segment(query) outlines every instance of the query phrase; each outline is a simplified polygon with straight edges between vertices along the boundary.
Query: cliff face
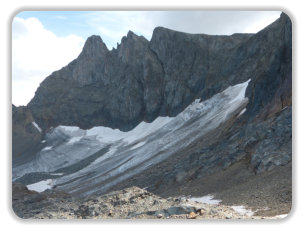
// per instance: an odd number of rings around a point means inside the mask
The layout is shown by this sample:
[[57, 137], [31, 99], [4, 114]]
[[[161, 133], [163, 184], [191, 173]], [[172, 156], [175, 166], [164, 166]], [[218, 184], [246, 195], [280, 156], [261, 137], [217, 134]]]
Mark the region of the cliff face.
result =
[[93, 36], [88, 39], [79, 57], [68, 65], [59, 71], [55, 72], [44, 81], [38, 89], [34, 98], [28, 105], [43, 128], [47, 128], [61, 124], [70, 125], [76, 125], [83, 128], [87, 128], [98, 125], [103, 125], [128, 130], [132, 128], [144, 119], [154, 119], [159, 113], [163, 93], [161, 84], [163, 76], [162, 68], [155, 55], [149, 48], [149, 44], [146, 39], [129, 32], [127, 36], [123, 38], [121, 43], [116, 50], [108, 51], [99, 36]]
[[[40, 129], [35, 123], [31, 113], [29, 109], [25, 107], [17, 107], [12, 104], [12, 144], [13, 142], [12, 149], [12, 159], [15, 161], [17, 158], [19, 164], [21, 160], [21, 162], [33, 154], [41, 149], [43, 145], [41, 143], [42, 135], [43, 137], [42, 131], [38, 130]], [[13, 162], [13, 164], [17, 164], [16, 162]]]
[[65, 67], [46, 78], [37, 90], [35, 96], [28, 105], [37, 123], [44, 129], [61, 125], [73, 125], [88, 128], [99, 125], [126, 130], [130, 130], [143, 120], [149, 122], [159, 116], [175, 116], [187, 106], [196, 98], [206, 99], [232, 85], [251, 79], [251, 83], [247, 93], [251, 99], [247, 110], [249, 115], [253, 117], [268, 104], [272, 104], [265, 114], [270, 114], [291, 103], [291, 23], [288, 17], [283, 14], [278, 20], [257, 34], [236, 34], [229, 36], [214, 36], [199, 34], [194, 35], [174, 31], [159, 27], [154, 30], [150, 43], [144, 37], [136, 35], [130, 31], [121, 41], [117, 48], [109, 51], [99, 36], [92, 36], [88, 38], [82, 51], [78, 58]]

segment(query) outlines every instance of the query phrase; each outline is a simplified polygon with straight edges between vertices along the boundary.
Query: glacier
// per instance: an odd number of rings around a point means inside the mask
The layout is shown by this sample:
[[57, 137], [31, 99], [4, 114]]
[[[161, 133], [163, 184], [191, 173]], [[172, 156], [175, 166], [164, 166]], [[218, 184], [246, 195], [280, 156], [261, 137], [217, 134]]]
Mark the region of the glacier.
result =
[[[29, 187], [36, 183], [52, 180], [51, 186], [72, 193], [85, 196], [95, 193], [102, 193], [119, 183], [124, 181], [152, 166], [172, 156], [178, 151], [187, 147], [230, 119], [243, 113], [248, 102], [248, 98], [245, 98], [245, 93], [250, 80], [230, 87], [206, 100], [197, 99], [175, 117], [158, 117], [152, 123], [142, 122], [131, 131], [125, 132], [115, 129], [100, 126], [85, 130], [72, 126], [59, 126], [50, 130], [45, 136], [45, 147], [35, 155], [33, 159], [21, 165], [13, 166], [13, 181], [24, 181]], [[39, 175], [36, 182], [29, 178], [35, 174]]]

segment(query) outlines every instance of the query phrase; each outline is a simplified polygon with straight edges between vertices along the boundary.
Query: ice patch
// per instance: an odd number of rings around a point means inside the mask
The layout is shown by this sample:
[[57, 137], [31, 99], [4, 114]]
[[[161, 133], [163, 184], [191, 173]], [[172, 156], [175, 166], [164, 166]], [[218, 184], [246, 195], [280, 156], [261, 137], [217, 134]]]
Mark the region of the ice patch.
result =
[[100, 127], [94, 127], [86, 131], [86, 135], [89, 136], [96, 136], [97, 139], [101, 142], [108, 143], [112, 143], [120, 140], [120, 141], [128, 143], [131, 143], [137, 140], [145, 137], [156, 131], [168, 123], [173, 119], [175, 118], [171, 117], [158, 117], [158, 118], [153, 121], [154, 122], [148, 123], [143, 121], [132, 130], [127, 132], [120, 131], [119, 129], [113, 129], [106, 127], [98, 126]]
[[128, 132], [126, 133], [128, 133], [124, 139], [126, 142], [130, 143], [134, 141], [145, 137], [155, 132], [159, 129], [163, 127], [175, 118], [173, 117], [159, 117], [154, 120], [154, 121], [150, 123], [142, 122], [136, 127], [132, 130]]
[[100, 157], [95, 160], [92, 164], [95, 165], [93, 164], [97, 164], [103, 161], [104, 160], [109, 159], [117, 150], [117, 146], [112, 146], [109, 151]]
[[[236, 96], [228, 103], [231, 104], [237, 102], [235, 101], [240, 101], [244, 99], [245, 97], [245, 95], [246, 89], [248, 85], [251, 80], [252, 79], [250, 79], [245, 82], [241, 84], [238, 84], [234, 86], [232, 86], [226, 89], [224, 92], [227, 91], [232, 94], [235, 92], [236, 92]], [[228, 91], [232, 89], [233, 89], [233, 91]]]
[[129, 149], [131, 150], [135, 149], [144, 145], [146, 142], [140, 142], [138, 143]]
[[44, 151], [51, 150], [53, 147], [54, 146], [48, 146], [43, 149], [41, 150]]
[[281, 215], [277, 215], [272, 218], [282, 219], [287, 217], [289, 215], [287, 214], [279, 214]]
[[75, 136], [77, 137], [72, 137], [67, 143], [67, 145], [70, 145], [78, 142], [84, 137], [80, 136]]
[[80, 136], [84, 136], [86, 133], [86, 131], [79, 128], [80, 127], [72, 126], [63, 126], [61, 125], [56, 128], [55, 129], [59, 130], [65, 134], [71, 137]]
[[94, 127], [86, 131], [86, 135], [89, 136], [95, 136], [98, 141], [105, 143], [112, 143], [122, 139], [125, 138], [125, 133], [127, 133], [128, 132], [123, 132], [118, 129], [112, 129], [107, 127], [99, 126], [98, 127]]
[[233, 209], [238, 213], [242, 215], [246, 215], [251, 216], [255, 213], [249, 209], [247, 209], [243, 206], [231, 206], [232, 210]]
[[67, 132], [68, 132], [72, 133], [77, 131], [81, 128], [74, 126], [61, 126], [63, 125], [59, 126], [66, 131]]
[[208, 194], [210, 195], [208, 195], [201, 197], [193, 197], [189, 198], [189, 200], [201, 203], [210, 204], [218, 204], [222, 201], [220, 200], [213, 199], [214, 197], [215, 196]]
[[48, 179], [46, 180], [45, 180], [32, 184], [26, 186], [28, 189], [34, 191], [38, 192], [42, 192], [48, 189], [51, 189], [53, 184], [53, 180], [52, 179]]
[[49, 175], [58, 176], [62, 176], [64, 174], [62, 173], [52, 173]]
[[41, 143], [45, 143], [46, 141], [47, 140], [42, 140]]
[[245, 107], [239, 114], [238, 117], [245, 113], [246, 109]]
[[32, 123], [41, 134], [42, 130], [38, 125], [37, 123], [33, 122]]

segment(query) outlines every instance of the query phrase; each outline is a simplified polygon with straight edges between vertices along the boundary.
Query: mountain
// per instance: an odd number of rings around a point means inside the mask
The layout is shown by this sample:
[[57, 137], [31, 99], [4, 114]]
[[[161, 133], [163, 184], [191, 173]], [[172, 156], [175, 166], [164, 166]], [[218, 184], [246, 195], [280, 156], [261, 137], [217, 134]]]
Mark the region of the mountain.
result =
[[164, 197], [186, 195], [202, 196], [210, 193], [218, 195], [227, 203], [241, 202], [251, 206], [266, 204], [273, 211], [289, 212], [291, 204], [292, 127], [292, 31], [290, 18], [282, 12], [279, 19], [256, 34], [235, 34], [228, 36], [216, 36], [201, 34], [188, 34], [160, 27], [155, 28], [151, 41], [130, 31], [116, 49], [108, 50], [100, 37], [94, 35], [88, 38], [80, 55], [71, 63], [47, 77], [40, 85], [33, 98], [26, 107], [13, 107], [13, 181], [35, 188], [59, 190], [79, 197], [103, 194], [133, 186], [139, 186]]
[[[36, 92], [35, 96], [28, 105], [37, 123], [44, 129], [61, 125], [79, 126], [85, 129], [95, 126], [106, 126], [126, 131], [132, 129], [142, 121], [150, 122], [159, 116], [175, 116], [183, 110], [196, 98], [207, 99], [231, 85], [251, 79], [258, 89], [248, 89], [248, 96], [256, 95], [255, 101], [250, 103], [249, 109], [253, 110], [254, 115], [258, 112], [261, 105], [266, 106], [273, 97], [278, 86], [282, 86], [284, 80], [289, 81], [291, 74], [291, 53], [289, 47], [291, 47], [291, 25], [287, 16], [283, 15], [279, 20], [256, 35], [248, 34], [236, 34], [229, 36], [194, 35], [174, 31], [159, 27], [154, 30], [152, 38], [150, 42], [143, 37], [135, 35], [131, 30], [121, 41], [117, 48], [109, 51], [99, 36], [92, 36], [88, 38], [79, 57], [60, 70], [56, 71], [42, 82]], [[291, 96], [285, 95], [281, 96], [286, 103]], [[272, 87], [265, 89], [261, 88], [268, 85]]]

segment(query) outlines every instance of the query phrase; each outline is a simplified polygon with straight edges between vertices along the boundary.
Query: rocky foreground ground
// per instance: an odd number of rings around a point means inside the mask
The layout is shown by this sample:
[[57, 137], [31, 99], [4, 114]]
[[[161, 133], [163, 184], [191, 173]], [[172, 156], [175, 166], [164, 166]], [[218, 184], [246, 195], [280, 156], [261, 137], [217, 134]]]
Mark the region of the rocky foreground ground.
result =
[[184, 197], [170, 197], [165, 199], [137, 187], [133, 187], [118, 191], [112, 192], [102, 196], [91, 196], [85, 199], [75, 198], [68, 194], [50, 191], [49, 192], [39, 193], [29, 190], [24, 186], [20, 184], [13, 184], [12, 190], [13, 190], [12, 206], [15, 213], [18, 217], [28, 219], [250, 219], [279, 218], [277, 217], [267, 217], [257, 216], [247, 213], [238, 212], [230, 206], [218, 204], [210, 204], [194, 202]]

